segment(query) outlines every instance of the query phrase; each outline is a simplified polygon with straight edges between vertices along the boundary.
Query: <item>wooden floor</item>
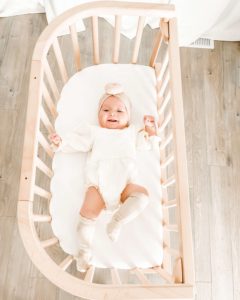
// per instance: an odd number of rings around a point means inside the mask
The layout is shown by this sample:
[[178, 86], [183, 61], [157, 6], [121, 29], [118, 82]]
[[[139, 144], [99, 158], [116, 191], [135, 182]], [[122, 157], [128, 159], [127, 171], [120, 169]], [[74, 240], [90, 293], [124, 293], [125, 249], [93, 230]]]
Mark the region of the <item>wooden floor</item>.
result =
[[[228, 42], [216, 42], [214, 50], [182, 48], [181, 56], [184, 104], [191, 205], [195, 261], [197, 300], [240, 300], [240, 294], [240, 143], [240, 43]], [[16, 213], [24, 129], [28, 90], [28, 85], [31, 57], [34, 45], [40, 33], [46, 25], [45, 14], [33, 14], [0, 19], [0, 202], [0, 300], [38, 300], [68, 300], [78, 299], [59, 289], [42, 276], [32, 264], [25, 251], [18, 232], [16, 217]]]

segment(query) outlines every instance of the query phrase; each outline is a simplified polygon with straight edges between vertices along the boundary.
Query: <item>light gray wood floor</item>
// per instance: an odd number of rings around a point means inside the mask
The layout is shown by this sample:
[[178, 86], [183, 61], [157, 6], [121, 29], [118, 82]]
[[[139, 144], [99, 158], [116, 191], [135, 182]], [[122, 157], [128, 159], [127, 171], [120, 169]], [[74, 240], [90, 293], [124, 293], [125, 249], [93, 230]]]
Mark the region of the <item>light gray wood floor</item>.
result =
[[[217, 42], [214, 50], [181, 48], [181, 58], [185, 119], [192, 219], [197, 293], [197, 300], [240, 300], [240, 158], [239, 154], [240, 148], [240, 43], [232, 42]], [[34, 45], [40, 33], [46, 25], [46, 20], [44, 14], [33, 14], [0, 19], [0, 300], [54, 299], [59, 300], [78, 299], [59, 289], [42, 276], [32, 264], [25, 251], [18, 232], [16, 214], [24, 128], [28, 90], [28, 85], [31, 57]]]

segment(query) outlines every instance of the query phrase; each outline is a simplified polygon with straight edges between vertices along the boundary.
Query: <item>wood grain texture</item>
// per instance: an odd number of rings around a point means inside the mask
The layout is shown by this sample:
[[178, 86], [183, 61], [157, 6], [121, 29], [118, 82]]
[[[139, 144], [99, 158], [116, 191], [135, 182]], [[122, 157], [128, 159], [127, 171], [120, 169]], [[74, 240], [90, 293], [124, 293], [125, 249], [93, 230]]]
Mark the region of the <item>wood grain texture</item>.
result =
[[[232, 42], [217, 42], [214, 50], [181, 48], [181, 57], [188, 166], [196, 273], [197, 300], [240, 300], [240, 262], [239, 258], [240, 248], [240, 198], [240, 155], [240, 44]], [[32, 264], [23, 247], [16, 224], [16, 206], [19, 182], [24, 125], [26, 112], [31, 55], [37, 38], [47, 23], [44, 14], [33, 14], [0, 19], [1, 40], [0, 47], [0, 180], [0, 295], [0, 299], [14, 300], [25, 299], [32, 300], [39, 299], [74, 300], [79, 299], [59, 289], [42, 276]], [[150, 58], [152, 38], [147, 29], [142, 35], [143, 48], [139, 53], [139, 62]], [[84, 32], [79, 35], [82, 62], [85, 67], [93, 56], [82, 46], [85, 40], [91, 44], [91, 38]], [[111, 27], [105, 22], [100, 22], [104, 32], [99, 35], [103, 62], [108, 51], [107, 32]], [[127, 55], [130, 61], [132, 53], [123, 50], [135, 43], [122, 36], [121, 41], [120, 62], [123, 55]], [[63, 53], [71, 47], [70, 41], [59, 40]], [[43, 239], [50, 237], [47, 229], [39, 228]], [[69, 58], [68, 71], [74, 68], [74, 63]], [[98, 278], [99, 282], [106, 282], [110, 279], [106, 274], [106, 278]], [[56, 63], [50, 63], [51, 67], [57, 69]]]
[[239, 123], [240, 97], [239, 73], [240, 59], [240, 44], [232, 42], [216, 42], [214, 50], [188, 49], [181, 49], [183, 86], [187, 144], [188, 165], [193, 225], [195, 256], [197, 299], [228, 299], [235, 300], [240, 298], [239, 279], [240, 262], [236, 255], [240, 253], [239, 247], [240, 241], [239, 219], [237, 216], [239, 212], [239, 194], [240, 166], [239, 157], [240, 143], [239, 139], [240, 129]]
[[[202, 83], [204, 79], [204, 74], [201, 70], [203, 62], [207, 53], [202, 51], [194, 51], [194, 49], [184, 49], [186, 57], [188, 54], [192, 63], [190, 64], [185, 61], [187, 65], [182, 68], [183, 77], [184, 85], [183, 83], [185, 106], [185, 113], [187, 137], [188, 142], [187, 143], [189, 158], [188, 162], [189, 166], [189, 173], [192, 200], [192, 213], [194, 214], [193, 223], [194, 233], [195, 257], [199, 258], [195, 261], [196, 277], [197, 281], [211, 281], [211, 265], [209, 227], [209, 196], [210, 192], [209, 171], [207, 163], [207, 148], [205, 116], [207, 107], [203, 93]], [[203, 224], [200, 226], [197, 224]]]

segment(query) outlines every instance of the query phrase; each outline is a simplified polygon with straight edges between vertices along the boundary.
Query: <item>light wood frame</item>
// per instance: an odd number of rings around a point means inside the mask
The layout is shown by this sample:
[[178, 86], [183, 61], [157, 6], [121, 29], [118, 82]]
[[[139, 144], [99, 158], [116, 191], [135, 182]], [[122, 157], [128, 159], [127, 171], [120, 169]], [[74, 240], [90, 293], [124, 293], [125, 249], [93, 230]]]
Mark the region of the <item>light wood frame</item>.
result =
[[[29, 94], [23, 151], [18, 207], [18, 220], [20, 232], [25, 248], [34, 264], [48, 279], [61, 288], [73, 295], [89, 299], [194, 299], [194, 268], [188, 182], [185, 138], [180, 65], [176, 26], [175, 11], [173, 5], [165, 5], [146, 3], [114, 2], [103, 1], [83, 4], [73, 8], [65, 12], [48, 25], [41, 35], [36, 45], [33, 55], [30, 79]], [[98, 32], [98, 16], [108, 14], [115, 15], [115, 26], [114, 51], [108, 62], [118, 63], [118, 57], [120, 49], [120, 35], [119, 31], [121, 16], [126, 15], [138, 16], [139, 20], [136, 30], [137, 34], [133, 51], [131, 63], [137, 63], [144, 23], [147, 16], [154, 16], [159, 18], [160, 25], [148, 64], [155, 69], [157, 83], [158, 107], [160, 122], [160, 131], [163, 140], [160, 146], [162, 175], [163, 198], [158, 200], [163, 204], [164, 254], [163, 264], [150, 269], [140, 269], [128, 270], [138, 278], [139, 284], [122, 284], [119, 274], [117, 269], [111, 269], [112, 284], [97, 284], [92, 282], [95, 270], [94, 266], [87, 271], [83, 280], [65, 272], [75, 259], [68, 255], [59, 265], [46, 253], [46, 248], [56, 245], [58, 241], [56, 236], [40, 242], [34, 223], [39, 222], [51, 222], [51, 216], [34, 214], [33, 207], [35, 194], [48, 201], [52, 198], [49, 191], [35, 184], [37, 169], [41, 171], [50, 181], [53, 174], [46, 161], [46, 157], [52, 159], [53, 153], [46, 138], [39, 128], [42, 122], [49, 134], [53, 131], [54, 120], [57, 114], [56, 107], [56, 101], [52, 99], [51, 93], [58, 100], [60, 93], [57, 87], [55, 78], [47, 61], [47, 55], [51, 46], [54, 50], [63, 84], [67, 82], [68, 76], [60, 46], [57, 37], [64, 29], [68, 28], [72, 39], [73, 51], [71, 55], [75, 58], [76, 71], [81, 70], [80, 51], [75, 25], [78, 18], [92, 17], [93, 43], [93, 64], [100, 63]], [[146, 274], [157, 274], [166, 282], [162, 284], [151, 283]], [[172, 248], [170, 234], [175, 231], [179, 236], [179, 249]], [[174, 223], [170, 224], [170, 212], [171, 208], [175, 208], [176, 219]], [[175, 186], [175, 196], [173, 200], [169, 198], [168, 188]], [[170, 165], [174, 165], [174, 174], [168, 175], [167, 169]], [[44, 102], [49, 110], [50, 117], [47, 116], [46, 110], [43, 106]], [[39, 144], [41, 145], [44, 155], [39, 155]], [[167, 147], [172, 144], [171, 152], [167, 154]], [[165, 47], [165, 54], [161, 56], [161, 48]], [[48, 86], [44, 83], [44, 75], [46, 75]]]

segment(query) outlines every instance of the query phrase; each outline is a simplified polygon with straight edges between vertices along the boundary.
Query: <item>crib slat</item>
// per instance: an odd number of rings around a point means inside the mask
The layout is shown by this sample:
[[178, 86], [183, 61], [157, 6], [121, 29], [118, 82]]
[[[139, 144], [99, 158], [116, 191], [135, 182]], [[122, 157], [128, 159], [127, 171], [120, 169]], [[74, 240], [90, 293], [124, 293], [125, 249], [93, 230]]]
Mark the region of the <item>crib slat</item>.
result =
[[38, 140], [41, 145], [48, 155], [52, 158], [53, 158], [54, 154], [54, 153], [49, 144], [41, 132], [39, 130], [38, 135]]
[[173, 284], [175, 280], [174, 281], [174, 276], [172, 275], [164, 269], [160, 267], [157, 267], [153, 268], [162, 278], [168, 282], [168, 283]]
[[166, 168], [173, 160], [174, 162], [174, 154], [170, 154], [165, 160], [166, 161], [160, 161], [160, 164], [161, 168]]
[[167, 115], [164, 119], [162, 123], [159, 128], [159, 131], [162, 132], [163, 132], [165, 128], [168, 124], [172, 118], [172, 113], [170, 110]]
[[50, 121], [45, 111], [41, 105], [40, 110], [40, 117], [42, 121], [49, 133], [53, 133], [55, 131], [53, 126]]
[[164, 229], [169, 231], [178, 232], [178, 225], [176, 224], [164, 224]]
[[46, 86], [43, 81], [43, 96], [45, 100], [45, 102], [50, 112], [55, 119], [57, 115], [57, 113], [56, 108], [54, 103], [48, 91]]
[[177, 283], [183, 283], [183, 279], [182, 264], [182, 259], [180, 258], [176, 258], [178, 259], [175, 259], [173, 270], [174, 282]]
[[56, 38], [53, 43], [53, 47], [55, 54], [58, 65], [62, 79], [64, 84], [68, 81], [68, 77], [66, 67], [63, 58], [60, 46], [57, 38]]
[[161, 96], [158, 98], [162, 100], [159, 104], [158, 102], [158, 108], [159, 106], [158, 113], [161, 114], [162, 114], [167, 106], [167, 105], [169, 102], [171, 98], [171, 93], [170, 89], [165, 97]]
[[118, 284], [118, 285], [122, 284], [121, 281], [119, 274], [117, 269], [113, 268], [111, 270], [111, 275], [113, 284]]
[[51, 222], [52, 218], [50, 215], [44, 215], [34, 214], [32, 217], [33, 221], [36, 222]]
[[94, 64], [98, 64], [100, 63], [99, 52], [99, 41], [98, 24], [98, 18], [97, 16], [93, 16], [92, 19], [92, 25], [93, 47], [93, 54], [94, 54], [93, 58]]
[[136, 64], [135, 63], [137, 62], [139, 51], [141, 41], [143, 32], [143, 30], [145, 23], [146, 17], [144, 16], [140, 16], [138, 20], [138, 24], [136, 36], [135, 41], [134, 49], [132, 59], [132, 63]]
[[158, 31], [154, 45], [153, 51], [150, 59], [150, 64], [149, 62], [150, 67], [154, 67], [156, 62], [157, 57], [159, 52], [159, 50], [163, 41], [163, 36], [161, 31], [159, 28], [159, 31]]
[[[143, 269], [141, 269], [144, 274], [152, 274], [156, 273], [154, 269], [153, 268], [152, 266], [151, 268]], [[131, 271], [131, 273], [134, 273], [134, 271]]]
[[163, 250], [171, 256], [172, 256], [176, 258], [181, 258], [180, 252], [178, 250], [171, 248], [167, 247], [169, 246], [164, 246]]
[[175, 175], [172, 175], [172, 176], [165, 180], [162, 180], [162, 188], [166, 188], [175, 183], [176, 180]]
[[164, 74], [168, 65], [169, 59], [169, 54], [170, 53], [166, 52], [164, 58], [160, 67], [157, 73], [157, 74], [156, 78], [158, 82], [162, 80]]
[[44, 248], [46, 248], [54, 245], [58, 243], [58, 239], [55, 237], [52, 238], [47, 240], [41, 241], [41, 246]]
[[169, 38], [169, 19], [167, 18], [163, 18], [165, 19], [161, 19], [160, 23], [160, 27], [163, 35], [163, 39], [166, 44], [168, 44]]
[[36, 159], [36, 166], [45, 174], [50, 178], [54, 177], [53, 176], [53, 172], [38, 156]]
[[[161, 145], [166, 142], [166, 138], [165, 135], [164, 130], [168, 123], [171, 119], [170, 115], [165, 116], [165, 120], [164, 118], [164, 114], [159, 114], [159, 118], [161, 122], [159, 132], [162, 139]], [[170, 256], [164, 253], [163, 257], [163, 261], [162, 265], [164, 269], [169, 271], [170, 273], [172, 269], [171, 258]], [[163, 230], [163, 238], [164, 244], [170, 244], [171, 241], [170, 236], [170, 232], [166, 230]], [[163, 210], [163, 217], [166, 222], [169, 222], [169, 211], [170, 210], [167, 209]], [[168, 189], [163, 188], [162, 191], [162, 196], [165, 201], [168, 201]], [[160, 146], [160, 156], [162, 160], [166, 160], [166, 152], [164, 147], [163, 150]], [[164, 168], [161, 170], [162, 178], [167, 178], [167, 170], [168, 169]]]
[[72, 263], [74, 259], [73, 256], [69, 255], [59, 264], [59, 266], [60, 268], [65, 271], [71, 264]]
[[114, 40], [114, 44], [113, 59], [113, 63], [118, 63], [119, 58], [120, 44], [120, 37], [121, 21], [121, 16], [117, 15], [116, 17], [115, 15], [115, 25]]
[[138, 268], [135, 268], [133, 271], [138, 278], [142, 284], [144, 284], [149, 285], [150, 283], [150, 282], [144, 274], [142, 270]]
[[49, 200], [51, 200], [51, 193], [50, 193], [42, 188], [36, 185], [34, 187], [34, 193], [40, 196]]
[[163, 200], [162, 203], [164, 208], [168, 208], [173, 207], [177, 205], [177, 203], [176, 199], [167, 201]]
[[95, 266], [91, 266], [87, 271], [85, 276], [84, 281], [91, 283], [93, 279], [95, 270]]
[[81, 67], [80, 58], [80, 49], [78, 41], [77, 31], [76, 28], [76, 24], [72, 24], [70, 27], [70, 30], [72, 42], [74, 53], [76, 67], [77, 71], [80, 71]]
[[166, 147], [173, 139], [173, 133], [171, 132], [165, 139], [165, 140], [161, 142], [160, 149], [161, 151], [166, 148]]
[[[162, 268], [163, 268], [170, 273], [172, 272], [172, 257], [166, 250], [167, 245], [170, 245], [171, 243], [171, 238], [169, 230], [168, 232], [163, 226], [163, 257]], [[165, 221], [169, 222], [169, 209], [165, 209], [164, 211], [163, 209], [163, 216]], [[167, 190], [163, 189], [163, 195], [165, 194], [166, 199], [167, 197]]]
[[53, 74], [51, 70], [48, 62], [47, 59], [44, 62], [44, 71], [45, 73], [50, 87], [56, 100], [58, 100], [60, 96], [60, 94], [57, 87], [56, 82], [54, 78]]
[[164, 78], [162, 82], [160, 82], [161, 84], [159, 88], [158, 89], [158, 96], [161, 96], [159, 97], [163, 96], [169, 82], [170, 76], [170, 75], [169, 71], [167, 71]]

